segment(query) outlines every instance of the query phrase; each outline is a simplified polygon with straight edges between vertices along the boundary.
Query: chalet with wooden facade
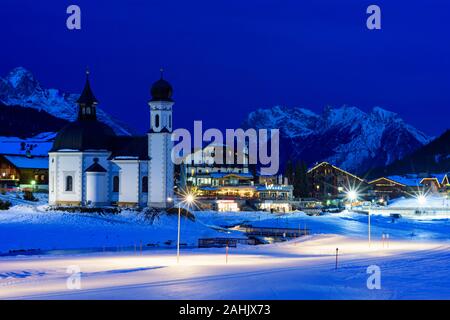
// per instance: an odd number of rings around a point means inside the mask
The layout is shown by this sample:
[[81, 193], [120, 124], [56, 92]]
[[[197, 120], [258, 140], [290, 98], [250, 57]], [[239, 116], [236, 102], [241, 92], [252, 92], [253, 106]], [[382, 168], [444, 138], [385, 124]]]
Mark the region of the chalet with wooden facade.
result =
[[411, 195], [418, 192], [437, 193], [447, 192], [450, 188], [448, 174], [409, 174], [407, 175], [396, 175], [379, 178], [369, 182], [369, 184], [377, 197], [387, 200], [399, 197], [400, 196]]
[[364, 179], [335, 166], [327, 162], [323, 162], [308, 170], [307, 175], [310, 188], [310, 197], [318, 199], [324, 199], [341, 198], [345, 197], [347, 191], [351, 189], [357, 189], [362, 191], [367, 189], [367, 184]]
[[44, 190], [48, 190], [48, 169], [49, 165], [48, 156], [48, 152], [50, 149], [54, 135], [43, 134], [34, 138], [24, 139], [13, 137], [5, 137], [0, 142], [0, 189], [13, 189], [18, 187], [25, 188], [30, 188]]

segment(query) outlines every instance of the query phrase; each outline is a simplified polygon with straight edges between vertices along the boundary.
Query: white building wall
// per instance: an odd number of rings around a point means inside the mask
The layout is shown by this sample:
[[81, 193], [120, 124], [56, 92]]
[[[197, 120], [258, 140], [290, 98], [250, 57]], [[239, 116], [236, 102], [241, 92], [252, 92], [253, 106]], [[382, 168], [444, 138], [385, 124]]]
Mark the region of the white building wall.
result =
[[57, 170], [56, 161], [56, 157], [54, 154], [50, 154], [49, 157], [49, 204], [51, 205], [55, 205], [56, 199], [56, 174]]
[[148, 138], [149, 148], [148, 146], [150, 160], [149, 161], [149, 183], [148, 206], [159, 208], [164, 208], [168, 206], [168, 198], [173, 198], [173, 163], [171, 157], [172, 145], [170, 133], [149, 133]]
[[[143, 187], [143, 177], [146, 176], [147, 176], [148, 179], [148, 161], [140, 161], [140, 184], [139, 188], [140, 192], [139, 198], [140, 196], [140, 201], [139, 205], [142, 206], [146, 206], [148, 201], [148, 192], [145, 193], [142, 191]], [[148, 189], [148, 185], [147, 183], [147, 187]]]
[[[49, 153], [49, 204], [54, 205], [84, 205], [86, 202], [86, 176], [85, 169], [94, 163], [93, 159], [98, 157], [100, 163], [107, 171], [109, 167], [109, 161], [107, 160], [110, 154], [109, 152], [76, 152], [67, 151], [63, 152], [53, 152]], [[66, 179], [68, 175], [72, 176], [72, 191], [66, 191]], [[107, 192], [106, 194], [106, 202], [110, 202]], [[108, 191], [108, 179], [106, 179], [106, 187]]]
[[[51, 174], [49, 172], [49, 178], [54, 184], [54, 193], [51, 197], [51, 204], [74, 205], [80, 205], [82, 201], [82, 157], [81, 153], [68, 153], [59, 152], [55, 153], [51, 153], [49, 159], [51, 167], [52, 167]], [[72, 191], [66, 191], [66, 180], [67, 176], [72, 176]]]
[[[117, 167], [118, 171], [115, 171], [119, 178], [119, 191], [117, 201], [119, 205], [128, 206], [135, 206], [139, 205], [139, 189], [140, 181], [139, 160], [112, 160]], [[111, 178], [111, 191], [112, 189], [112, 176]]]
[[[109, 173], [110, 162], [108, 159], [110, 155], [110, 152], [101, 151], [97, 152], [92, 151], [82, 153], [83, 159], [83, 166], [82, 170], [83, 174], [82, 185], [82, 200], [85, 204], [88, 200], [86, 196], [87, 192], [87, 183], [86, 174], [85, 170], [93, 164], [94, 164], [94, 158], [99, 159], [98, 163], [107, 170], [107, 173]], [[106, 190], [109, 190], [109, 179], [106, 179]], [[106, 203], [111, 201], [108, 193], [106, 193], [106, 198], [107, 196]]]
[[[150, 101], [149, 105], [151, 109], [151, 133], [148, 134], [148, 150], [150, 159], [148, 163], [149, 190], [147, 203], [149, 207], [161, 208], [165, 208], [169, 206], [168, 198], [173, 198], [173, 173], [174, 171], [171, 157], [172, 147], [171, 135], [172, 129], [172, 110], [173, 102], [167, 101]], [[156, 116], [161, 117], [158, 126], [155, 120]], [[161, 131], [165, 128], [167, 130]]]
[[86, 172], [86, 203], [95, 206], [99, 206], [106, 205], [108, 204], [107, 173], [91, 172]]

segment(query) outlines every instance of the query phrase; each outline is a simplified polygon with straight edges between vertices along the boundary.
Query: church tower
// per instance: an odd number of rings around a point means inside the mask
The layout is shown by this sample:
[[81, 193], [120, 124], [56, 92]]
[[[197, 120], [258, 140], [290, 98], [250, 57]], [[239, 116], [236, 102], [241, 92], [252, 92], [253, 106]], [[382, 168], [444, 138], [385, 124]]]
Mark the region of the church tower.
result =
[[172, 130], [172, 107], [174, 103], [172, 99], [172, 87], [167, 81], [163, 79], [163, 73], [161, 69], [161, 78], [152, 85], [151, 90], [151, 99], [149, 103], [151, 112], [150, 117], [150, 129], [148, 135], [148, 149], [149, 161], [148, 172], [149, 176], [148, 183], [148, 206], [156, 208], [166, 208], [170, 205], [170, 201], [173, 196], [174, 174], [174, 165], [171, 158], [172, 146], [171, 136]]

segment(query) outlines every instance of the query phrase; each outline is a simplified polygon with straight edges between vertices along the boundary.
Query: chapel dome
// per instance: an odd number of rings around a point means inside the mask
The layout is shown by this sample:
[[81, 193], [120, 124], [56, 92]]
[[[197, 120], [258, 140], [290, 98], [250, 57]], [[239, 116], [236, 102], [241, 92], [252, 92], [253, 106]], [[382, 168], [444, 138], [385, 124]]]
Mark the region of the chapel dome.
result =
[[51, 151], [69, 150], [74, 151], [101, 150], [112, 150], [112, 145], [115, 135], [114, 131], [108, 126], [100, 121], [92, 120], [77, 120], [77, 121], [70, 123], [60, 130], [56, 137]]
[[155, 82], [153, 84], [150, 91], [152, 97], [151, 101], [167, 101], [172, 102], [173, 100], [172, 99], [173, 89], [171, 85], [168, 81], [164, 80], [162, 74], [162, 70], [161, 73], [161, 78]]

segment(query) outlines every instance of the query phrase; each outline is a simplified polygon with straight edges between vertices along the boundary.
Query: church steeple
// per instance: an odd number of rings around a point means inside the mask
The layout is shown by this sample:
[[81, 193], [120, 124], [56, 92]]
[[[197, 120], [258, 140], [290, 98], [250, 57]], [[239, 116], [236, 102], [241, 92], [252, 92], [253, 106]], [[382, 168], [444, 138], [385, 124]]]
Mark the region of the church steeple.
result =
[[78, 120], [96, 120], [96, 106], [98, 102], [93, 93], [90, 86], [89, 77], [90, 73], [88, 68], [86, 71], [86, 80], [84, 88], [80, 96], [77, 101], [79, 107], [78, 116]]

